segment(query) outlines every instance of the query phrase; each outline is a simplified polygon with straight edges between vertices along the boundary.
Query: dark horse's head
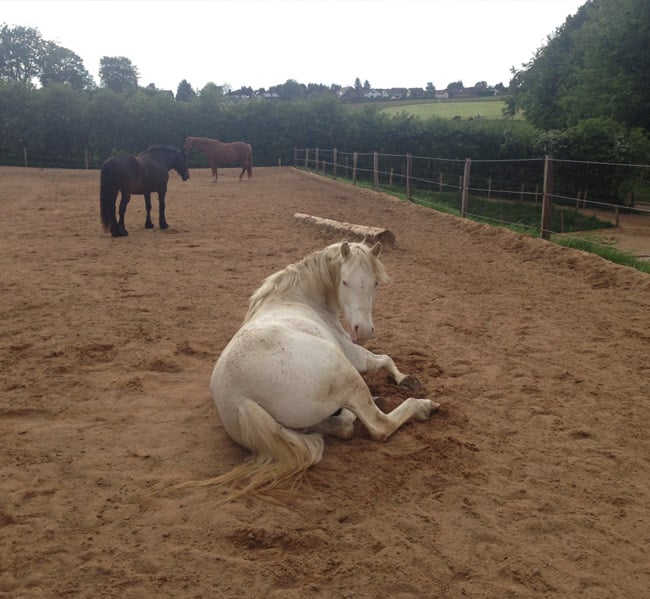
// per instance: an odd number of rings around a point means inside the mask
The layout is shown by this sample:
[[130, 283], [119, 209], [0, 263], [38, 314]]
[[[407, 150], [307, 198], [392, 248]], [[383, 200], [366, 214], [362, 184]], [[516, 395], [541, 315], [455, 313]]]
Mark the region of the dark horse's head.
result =
[[154, 145], [141, 152], [139, 156], [149, 156], [162, 163], [166, 166], [167, 170], [174, 169], [181, 177], [183, 181], [188, 180], [190, 176], [186, 152], [184, 148], [179, 150], [173, 147], [158, 145]]
[[173, 167], [178, 173], [181, 177], [183, 181], [189, 180], [190, 174], [188, 168], [187, 154], [183, 147], [178, 153], [175, 161]]

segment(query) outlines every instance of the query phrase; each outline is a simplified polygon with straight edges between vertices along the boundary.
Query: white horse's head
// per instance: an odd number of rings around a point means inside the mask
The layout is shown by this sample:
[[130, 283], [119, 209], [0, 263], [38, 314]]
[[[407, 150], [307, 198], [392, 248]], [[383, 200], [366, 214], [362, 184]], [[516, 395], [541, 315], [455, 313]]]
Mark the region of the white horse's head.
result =
[[350, 329], [350, 334], [353, 341], [358, 344], [363, 344], [370, 339], [373, 333], [372, 311], [376, 289], [379, 283], [387, 279], [386, 273], [378, 258], [381, 253], [381, 243], [376, 243], [371, 249], [360, 243], [351, 243], [343, 242], [340, 247], [342, 259], [338, 292], [338, 301]]

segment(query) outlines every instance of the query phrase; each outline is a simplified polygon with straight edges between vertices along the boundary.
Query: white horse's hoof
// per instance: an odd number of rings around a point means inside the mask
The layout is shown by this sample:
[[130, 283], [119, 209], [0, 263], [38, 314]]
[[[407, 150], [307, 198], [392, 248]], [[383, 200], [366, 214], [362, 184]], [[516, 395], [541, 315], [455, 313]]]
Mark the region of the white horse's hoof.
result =
[[399, 386], [404, 387], [413, 392], [418, 391], [422, 386], [419, 380], [413, 375], [406, 375], [399, 384]]
[[427, 420], [437, 411], [441, 404], [437, 402], [427, 399], [418, 399], [418, 409], [416, 413], [416, 418], [419, 420]]

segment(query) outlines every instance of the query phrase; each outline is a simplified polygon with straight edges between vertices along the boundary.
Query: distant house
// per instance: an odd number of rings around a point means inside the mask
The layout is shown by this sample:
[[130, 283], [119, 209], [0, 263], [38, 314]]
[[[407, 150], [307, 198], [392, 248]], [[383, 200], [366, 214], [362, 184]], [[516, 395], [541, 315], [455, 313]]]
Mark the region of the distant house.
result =
[[274, 92], [258, 92], [254, 95], [256, 95], [256, 97], [260, 97], [266, 99], [279, 99], [280, 95]]
[[363, 93], [363, 96], [368, 99], [375, 99], [384, 97], [384, 92], [381, 90], [374, 89], [370, 89], [370, 90]]
[[436, 90], [435, 93], [435, 99], [449, 99], [449, 95], [447, 91], [446, 90], [442, 90], [440, 91]]
[[402, 99], [407, 98], [411, 95], [407, 88], [392, 88], [387, 90], [387, 94], [390, 99]]
[[228, 95], [231, 99], [244, 100], [251, 98], [248, 94], [244, 92], [240, 89], [241, 90], [236, 90], [229, 93]]

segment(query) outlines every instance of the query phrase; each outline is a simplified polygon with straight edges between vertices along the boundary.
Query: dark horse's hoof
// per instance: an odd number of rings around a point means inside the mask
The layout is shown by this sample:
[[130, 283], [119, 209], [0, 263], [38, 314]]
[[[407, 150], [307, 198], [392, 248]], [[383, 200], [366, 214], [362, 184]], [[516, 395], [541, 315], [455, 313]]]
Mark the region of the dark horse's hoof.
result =
[[153, 223], [148, 222], [146, 223], [145, 224], [145, 228], [149, 229], [153, 229], [154, 227]]
[[160, 224], [160, 228], [161, 230], [165, 230], [168, 229], [169, 225], [165, 222]]
[[111, 235], [114, 237], [123, 237], [128, 236], [128, 232], [126, 229], [122, 228], [114, 227], [116, 228], [111, 228]]

